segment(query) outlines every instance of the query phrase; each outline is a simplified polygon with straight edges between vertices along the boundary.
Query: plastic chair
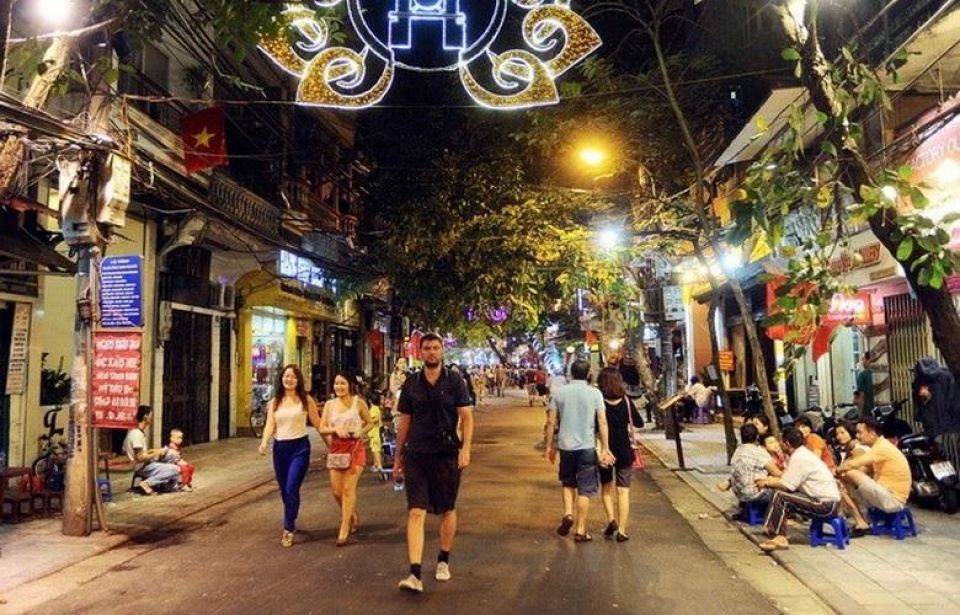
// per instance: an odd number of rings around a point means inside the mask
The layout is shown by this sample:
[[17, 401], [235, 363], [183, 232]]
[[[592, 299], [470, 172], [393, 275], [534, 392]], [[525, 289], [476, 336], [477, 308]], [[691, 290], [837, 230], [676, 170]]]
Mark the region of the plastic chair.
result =
[[760, 525], [765, 521], [766, 511], [769, 503], [765, 501], [752, 501], [745, 504], [746, 510], [746, 518], [749, 525]]
[[111, 481], [107, 478], [97, 478], [97, 487], [101, 494], [101, 498], [103, 502], [112, 502], [112, 486]]
[[[811, 517], [810, 528], [810, 543], [811, 547], [834, 544], [841, 550], [850, 542], [849, 531], [844, 517], [839, 515], [835, 515], [830, 517]], [[824, 534], [823, 530], [826, 523], [833, 529], [832, 534]]]
[[915, 537], [917, 534], [915, 523], [909, 508], [905, 506], [902, 509], [894, 513], [890, 513], [874, 508], [868, 508], [868, 514], [871, 524], [871, 534], [875, 535], [888, 534], [892, 534], [896, 540], [903, 540], [908, 534]]

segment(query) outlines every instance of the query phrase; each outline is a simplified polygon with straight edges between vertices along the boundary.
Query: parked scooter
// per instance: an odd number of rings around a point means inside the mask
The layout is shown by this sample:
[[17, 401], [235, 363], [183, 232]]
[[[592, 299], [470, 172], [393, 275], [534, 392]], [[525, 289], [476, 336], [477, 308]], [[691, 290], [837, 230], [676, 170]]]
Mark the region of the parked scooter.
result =
[[885, 405], [876, 406], [871, 410], [871, 414], [880, 424], [882, 428], [882, 435], [896, 444], [904, 437], [914, 433], [914, 428], [906, 421], [902, 419], [897, 415], [907, 400], [898, 400]]
[[902, 437], [897, 445], [908, 461], [912, 474], [911, 496], [920, 506], [939, 507], [948, 514], [955, 514], [960, 508], [960, 482], [953, 464], [946, 458], [933, 438], [923, 433], [914, 433]]

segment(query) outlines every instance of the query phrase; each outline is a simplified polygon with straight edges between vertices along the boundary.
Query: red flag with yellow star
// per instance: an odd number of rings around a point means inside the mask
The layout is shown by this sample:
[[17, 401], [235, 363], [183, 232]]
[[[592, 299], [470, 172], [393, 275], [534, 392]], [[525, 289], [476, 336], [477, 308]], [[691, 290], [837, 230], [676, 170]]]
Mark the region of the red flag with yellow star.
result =
[[181, 121], [181, 133], [186, 173], [191, 174], [228, 163], [225, 140], [225, 125], [223, 108], [215, 106], [203, 110], [197, 113], [183, 117]]

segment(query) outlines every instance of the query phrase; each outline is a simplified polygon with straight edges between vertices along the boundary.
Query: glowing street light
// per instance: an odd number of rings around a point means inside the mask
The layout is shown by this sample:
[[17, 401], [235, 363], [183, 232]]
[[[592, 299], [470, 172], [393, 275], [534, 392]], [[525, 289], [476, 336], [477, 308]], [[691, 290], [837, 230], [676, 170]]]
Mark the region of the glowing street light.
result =
[[606, 159], [606, 154], [601, 150], [594, 148], [585, 148], [580, 150], [579, 155], [582, 161], [588, 165], [594, 167], [601, 165]]

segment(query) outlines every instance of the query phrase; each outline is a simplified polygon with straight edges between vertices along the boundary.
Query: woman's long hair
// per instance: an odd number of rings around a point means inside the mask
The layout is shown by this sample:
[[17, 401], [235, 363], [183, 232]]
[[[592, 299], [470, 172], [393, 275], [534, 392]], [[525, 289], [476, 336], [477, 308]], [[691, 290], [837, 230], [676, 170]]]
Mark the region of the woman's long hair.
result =
[[607, 367], [601, 370], [597, 381], [598, 387], [605, 399], [618, 399], [624, 397], [626, 393], [622, 376], [617, 368]]
[[274, 395], [274, 409], [278, 406], [285, 393], [285, 389], [283, 385], [283, 377], [287, 370], [292, 370], [297, 379], [297, 384], [295, 389], [295, 393], [303, 405], [305, 411], [308, 406], [308, 401], [303, 374], [299, 367], [294, 364], [287, 364], [279, 373], [273, 390], [279, 392]]

